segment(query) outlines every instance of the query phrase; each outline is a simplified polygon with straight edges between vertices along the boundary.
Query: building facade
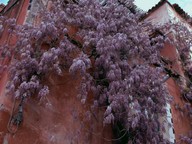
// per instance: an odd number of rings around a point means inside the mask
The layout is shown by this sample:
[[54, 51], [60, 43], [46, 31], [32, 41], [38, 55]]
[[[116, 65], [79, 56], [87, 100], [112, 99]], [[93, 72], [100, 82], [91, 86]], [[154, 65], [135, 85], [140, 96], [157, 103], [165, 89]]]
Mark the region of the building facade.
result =
[[[98, 122], [94, 127], [95, 131], [91, 134], [86, 128], [82, 129], [80, 120], [74, 118], [76, 108], [82, 114], [87, 111], [75, 97], [78, 93], [78, 91], [70, 88], [73, 87], [77, 87], [80, 82], [80, 78], [75, 80], [68, 73], [64, 73], [62, 77], [51, 75], [47, 81], [49, 85], [56, 85], [50, 87], [50, 95], [54, 95], [54, 97], [49, 97], [43, 102], [37, 102], [37, 99], [33, 99], [29, 101], [24, 110], [24, 122], [14, 135], [10, 134], [7, 129], [7, 124], [11, 114], [13, 103], [13, 99], [5, 96], [6, 90], [6, 84], [8, 80], [8, 75], [6, 70], [1, 73], [0, 82], [0, 143], [5, 144], [18, 144], [22, 143], [33, 144], [58, 144], [62, 143], [67, 144], [71, 142], [74, 143], [82, 143], [86, 141], [91, 144], [102, 144], [113, 143], [110, 141], [106, 141], [112, 138], [112, 134], [110, 126], [104, 129], [102, 127], [102, 123]], [[9, 18], [15, 18], [17, 24], [21, 25], [27, 23], [34, 25], [37, 25], [39, 21], [37, 11], [49, 8], [52, 3], [47, 0], [10, 0], [6, 6], [0, 4], [0, 14], [8, 17]], [[185, 16], [183, 16], [183, 12], [179, 9], [178, 5], [171, 5], [167, 0], [161, 0], [160, 2], [145, 14], [142, 18], [142, 20], [150, 21], [154, 25], [164, 25], [171, 21], [180, 21], [190, 29], [191, 29], [191, 23], [187, 21]], [[180, 113], [175, 108], [174, 104], [167, 104], [167, 117], [163, 118], [167, 121], [166, 125], [167, 129], [164, 135], [170, 142], [175, 143], [179, 141], [180, 135], [188, 134], [188, 132], [192, 130], [191, 121], [182, 117]], [[169, 67], [180, 75], [185, 77], [183, 68], [179, 59], [179, 55], [176, 46], [172, 43], [166, 42], [161, 52], [162, 56], [166, 59], [173, 62]], [[174, 99], [177, 104], [183, 105], [180, 90], [174, 78], [169, 78], [166, 82], [170, 94]], [[0, 45], [14, 45], [17, 39], [9, 33], [6, 27], [0, 37]], [[162, 35], [166, 36], [173, 40], [174, 36], [174, 33], [171, 29]], [[3, 59], [0, 61], [2, 65], [7, 65], [10, 63], [10, 59]], [[162, 34], [159, 30], [151, 35]], [[100, 113], [98, 119], [102, 119], [102, 113]], [[60, 97], [68, 98], [67, 102]], [[86, 123], [85, 127], [89, 127], [90, 125]], [[88, 142], [86, 137], [91, 137]], [[75, 106], [72, 109], [71, 105]], [[95, 120], [90, 121], [95, 123]], [[108, 139], [105, 141], [102, 138]]]

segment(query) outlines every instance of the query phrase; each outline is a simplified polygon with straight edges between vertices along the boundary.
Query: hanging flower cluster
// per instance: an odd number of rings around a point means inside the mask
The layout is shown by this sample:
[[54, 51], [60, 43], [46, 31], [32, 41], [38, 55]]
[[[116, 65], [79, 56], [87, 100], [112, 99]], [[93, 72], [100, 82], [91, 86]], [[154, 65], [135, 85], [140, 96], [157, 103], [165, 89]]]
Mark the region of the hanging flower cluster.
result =
[[[180, 111], [182, 116], [189, 120], [190, 122], [192, 119], [192, 103], [191, 105], [192, 99], [192, 61], [191, 57], [192, 39], [192, 34], [190, 30], [190, 28], [188, 24], [181, 23], [177, 22], [179, 23], [169, 23], [161, 28], [164, 32], [165, 32], [171, 29], [173, 37], [172, 42], [176, 47], [179, 55], [179, 60], [181, 63], [183, 69], [184, 75], [179, 75], [179, 76], [176, 80], [178, 83], [182, 97], [181, 100], [183, 103], [183, 105], [180, 105], [176, 103], [173, 105], [175, 105], [175, 109]], [[190, 131], [188, 135], [182, 135], [180, 141], [183, 142], [188, 143], [186, 144], [191, 143], [191, 138], [192, 140], [191, 133], [192, 131]]]
[[[18, 39], [14, 51], [14, 57], [10, 69], [10, 80], [7, 87], [9, 92], [19, 98], [23, 95], [30, 97], [37, 94], [41, 97], [49, 93], [49, 87], [43, 84], [43, 80], [51, 72], [60, 75], [66, 70], [73, 74], [79, 73], [82, 79], [80, 87], [79, 98], [81, 98], [81, 102], [86, 104], [87, 96], [90, 91], [94, 94], [93, 107], [106, 106], [103, 121], [104, 125], [109, 124], [115, 124], [120, 122], [127, 132], [129, 142], [140, 144], [147, 143], [167, 143], [163, 136], [164, 125], [159, 122], [160, 117], [164, 117], [166, 113], [165, 107], [169, 96], [164, 84], [162, 83], [163, 75], [163, 69], [154, 67], [153, 63], [160, 64], [160, 50], [163, 46], [164, 39], [160, 36], [150, 39], [146, 29], [146, 24], [138, 22], [140, 14], [134, 5], [132, 0], [121, 1], [115, 0], [109, 0], [102, 2], [95, 0], [80, 0], [77, 2], [64, 2], [60, 1], [54, 2], [50, 12], [45, 11], [41, 12], [41, 18], [42, 22], [37, 26], [28, 25], [16, 26], [10, 30], [17, 35]], [[70, 34], [70, 28], [78, 29], [75, 34]], [[78, 41], [77, 37], [82, 38], [81, 42]]]

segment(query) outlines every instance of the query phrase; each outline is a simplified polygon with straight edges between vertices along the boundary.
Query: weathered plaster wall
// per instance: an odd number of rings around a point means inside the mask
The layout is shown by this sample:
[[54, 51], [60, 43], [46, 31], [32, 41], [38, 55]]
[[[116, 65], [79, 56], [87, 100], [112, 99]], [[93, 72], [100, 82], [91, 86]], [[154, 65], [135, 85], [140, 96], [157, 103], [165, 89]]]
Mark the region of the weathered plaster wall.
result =
[[[175, 79], [171, 78], [167, 80], [167, 87], [171, 96], [173, 97], [174, 105], [173, 103], [171, 106], [171, 110], [173, 122], [173, 130], [175, 134], [176, 141], [178, 142], [181, 134], [185, 135], [186, 134], [191, 130], [192, 130], [192, 128], [190, 120], [183, 116], [182, 115], [180, 111], [176, 110], [174, 104], [180, 104], [181, 108], [184, 104], [184, 102], [181, 95], [180, 89]], [[191, 26], [166, 2], [157, 9], [148, 15], [145, 20], [149, 21], [150, 22], [155, 26], [160, 25], [164, 25], [169, 22], [176, 23], [176, 22], [180, 22], [190, 30], [191, 30]], [[184, 71], [179, 60], [179, 55], [177, 50], [175, 46], [174, 45], [167, 42], [161, 52], [161, 55], [166, 58], [173, 62], [169, 67], [171, 69], [179, 74], [183, 77], [184, 77]], [[167, 36], [172, 40], [174, 40], [174, 34], [171, 30], [167, 32], [166, 36]], [[183, 86], [187, 84], [185, 78], [183, 78]]]
[[[7, 72], [5, 72], [1, 75], [0, 84], [0, 143], [5, 144], [20, 144], [24, 143], [29, 144], [64, 144], [76, 143], [85, 144], [85, 143], [92, 144], [101, 144], [110, 143], [106, 139], [112, 139], [112, 131], [110, 127], [103, 128], [102, 123], [103, 114], [102, 110], [98, 111], [98, 115], [97, 120], [93, 118], [87, 122], [83, 122], [85, 117], [84, 115], [89, 108], [89, 107], [80, 103], [80, 100], [77, 99], [78, 87], [80, 82], [80, 78], [75, 78], [66, 71], [61, 78], [61, 76], [50, 75], [48, 79], [44, 82], [50, 86], [50, 93], [44, 100], [40, 101], [36, 98], [33, 98], [27, 102], [24, 108], [24, 121], [18, 131], [13, 135], [7, 132], [7, 124], [9, 120], [13, 103], [13, 99], [5, 96], [5, 88], [7, 81]], [[187, 133], [191, 129], [190, 122], [186, 119], [183, 118], [179, 112], [175, 110], [174, 106], [171, 106], [172, 114], [173, 118], [173, 122], [176, 139], [178, 140], [180, 134]], [[172, 68], [180, 74], [183, 75], [182, 66], [181, 68], [180, 63], [178, 60], [178, 55], [174, 46], [166, 42], [165, 47], [161, 52], [163, 56], [168, 58], [174, 61]], [[23, 25], [27, 11], [29, 0], [22, 0], [19, 2], [23, 3], [14, 7], [14, 9], [6, 14], [9, 17], [13, 17], [17, 18], [17, 23]], [[173, 96], [176, 102], [182, 105], [183, 103], [180, 99], [181, 95], [180, 94], [179, 88], [175, 82], [171, 77], [167, 82], [167, 86], [171, 95]], [[9, 44], [14, 44], [16, 39], [10, 37], [10, 36], [5, 29], [2, 39], [0, 37], [0, 44], [11, 43]]]
[[157, 26], [157, 25], [161, 25], [161, 26], [171, 22], [171, 23], [175, 23], [180, 22], [184, 25], [190, 30], [192, 29], [192, 28], [188, 23], [188, 22], [181, 17], [166, 1], [163, 5], [162, 5], [157, 9], [148, 15], [145, 19], [146, 20], [150, 22], [154, 25]]
[[103, 114], [102, 110], [97, 112], [97, 120], [93, 116], [90, 121], [86, 121], [86, 113], [90, 107], [88, 104], [82, 105], [80, 101], [77, 97], [78, 91], [78, 87], [80, 82], [80, 78], [72, 76], [68, 72], [64, 72], [62, 76], [56, 76], [53, 74], [51, 74], [45, 83], [50, 87], [50, 94], [40, 102], [38, 98], [32, 97], [32, 99], [28, 100], [24, 107], [24, 120], [21, 126], [19, 127], [17, 132], [13, 135], [8, 132], [6, 127], [8, 120], [10, 116], [11, 107], [14, 102], [10, 98], [5, 96], [5, 89], [1, 95], [0, 103], [3, 103], [3, 107], [0, 112], [0, 133], [1, 131], [0, 139], [2, 143], [8, 142], [7, 144], [65, 144], [103, 144], [108, 144], [112, 142], [107, 142], [104, 138], [108, 139], [112, 138], [111, 128], [107, 127], [103, 128], [102, 122]]
[[[78, 144], [108, 144], [112, 142], [109, 141], [112, 137], [112, 131], [110, 126], [103, 127], [103, 111], [101, 110], [97, 111], [97, 118], [92, 117], [89, 121], [86, 121], [87, 116], [85, 115], [88, 110], [90, 110], [90, 103], [82, 105], [80, 101], [77, 97], [78, 91], [78, 87], [80, 83], [80, 77], [71, 76], [68, 72], [64, 72], [63, 76], [49, 75], [45, 82], [50, 88], [50, 93], [47, 97], [40, 101], [39, 99], [34, 96], [25, 103], [24, 108], [24, 121], [15, 134], [10, 134], [7, 129], [7, 125], [11, 114], [12, 108], [14, 101], [12, 97], [6, 96], [6, 91], [5, 87], [8, 80], [7, 72], [1, 73], [0, 85], [0, 143], [5, 144]], [[17, 19], [17, 24], [23, 24], [28, 10], [29, 0], [21, 0], [20, 3], [7, 13], [8, 17]], [[12, 45], [16, 43], [16, 38], [9, 35], [6, 29], [3, 34], [3, 38], [0, 39], [0, 44], [8, 43]], [[70, 36], [77, 31], [70, 28]], [[17, 111], [19, 101], [17, 99], [15, 109]], [[91, 103], [91, 94], [89, 100]], [[12, 4], [11, 0], [8, 5]], [[6, 64], [10, 63], [8, 61]]]
[[[173, 122], [173, 130], [175, 134], [176, 141], [178, 142], [181, 134], [185, 135], [186, 134], [191, 130], [192, 130], [192, 128], [190, 120], [183, 116], [182, 115], [180, 111], [176, 110], [174, 104], [176, 103], [180, 105], [181, 106], [183, 106], [184, 102], [181, 98], [181, 94], [180, 89], [177, 83], [174, 78], [169, 78], [166, 84], [170, 94], [173, 98], [173, 102], [171, 105], [171, 111]], [[182, 76], [184, 76], [183, 70], [180, 63], [178, 54], [175, 46], [167, 42], [161, 52], [161, 55], [170, 60], [173, 62], [171, 66], [170, 64], [170, 68], [175, 71]]]

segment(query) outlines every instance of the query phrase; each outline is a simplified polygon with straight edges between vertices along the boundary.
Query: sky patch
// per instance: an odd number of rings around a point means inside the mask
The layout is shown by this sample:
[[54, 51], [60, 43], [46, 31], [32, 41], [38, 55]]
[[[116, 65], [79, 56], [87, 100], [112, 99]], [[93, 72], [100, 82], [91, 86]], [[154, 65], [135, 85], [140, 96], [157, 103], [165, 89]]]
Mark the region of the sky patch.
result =
[[[172, 4], [177, 3], [183, 10], [191, 16], [192, 16], [192, 0], [167, 0]], [[135, 4], [141, 9], [145, 11], [146, 11], [156, 5], [160, 0], [135, 0]], [[2, 3], [6, 5], [9, 0], [0, 0], [0, 3]]]
[[[183, 10], [191, 16], [192, 16], [192, 0], [167, 0], [172, 4], [177, 3]], [[145, 11], [147, 11], [158, 3], [160, 0], [135, 0], [135, 4], [141, 9]]]
[[0, 0], [0, 5], [2, 3], [6, 5], [9, 0]]

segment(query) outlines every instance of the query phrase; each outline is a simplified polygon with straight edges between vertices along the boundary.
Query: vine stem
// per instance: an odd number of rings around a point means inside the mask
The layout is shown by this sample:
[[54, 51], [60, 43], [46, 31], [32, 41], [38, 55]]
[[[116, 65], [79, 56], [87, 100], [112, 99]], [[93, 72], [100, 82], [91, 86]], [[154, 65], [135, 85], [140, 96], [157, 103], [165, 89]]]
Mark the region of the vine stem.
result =
[[10, 121], [12, 121], [14, 109], [15, 109], [16, 99], [14, 96], [14, 100], [12, 108], [10, 117], [7, 125], [7, 129], [9, 133], [14, 134], [17, 132], [18, 128], [18, 124], [19, 125], [17, 122], [16, 129], [15, 130], [11, 129], [11, 126], [14, 126], [10, 123], [13, 123]]
[[90, 133], [103, 139], [104, 140], [109, 142], [113, 142], [114, 140], [114, 142], [120, 140], [127, 134], [128, 130], [125, 129], [121, 130], [121, 132], [124, 131], [126, 132], [121, 136], [115, 139], [111, 138], [112, 139], [109, 139], [100, 135], [102, 134], [100, 133], [93, 132], [87, 128], [84, 127], [84, 129]]

